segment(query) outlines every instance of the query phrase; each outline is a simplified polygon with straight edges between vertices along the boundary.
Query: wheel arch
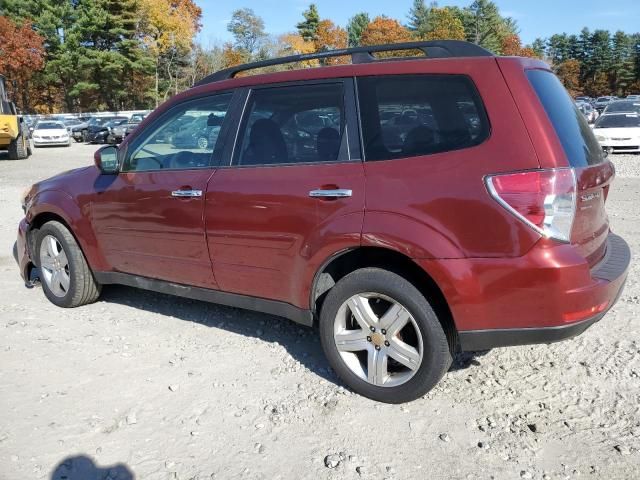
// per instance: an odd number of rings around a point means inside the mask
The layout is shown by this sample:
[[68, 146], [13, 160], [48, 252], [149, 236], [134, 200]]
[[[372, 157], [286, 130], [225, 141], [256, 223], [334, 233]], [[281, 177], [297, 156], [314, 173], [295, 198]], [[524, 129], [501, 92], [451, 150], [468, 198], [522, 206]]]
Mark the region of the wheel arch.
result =
[[[40, 193], [34, 198], [34, 203], [27, 215], [27, 219], [29, 226], [27, 233], [27, 240], [32, 258], [35, 252], [35, 233], [46, 223], [50, 221], [58, 221], [67, 228], [76, 241], [86, 259], [89, 266], [92, 270], [110, 270], [108, 265], [98, 246], [97, 240], [88, 218], [82, 212], [79, 206], [64, 192], [53, 190], [48, 190]], [[35, 265], [35, 258], [30, 259]]]
[[406, 279], [422, 293], [432, 306], [440, 322], [447, 337], [452, 354], [456, 349], [458, 342], [457, 331], [451, 310], [442, 290], [429, 273], [422, 268], [409, 257], [397, 251], [381, 247], [370, 247], [362, 246], [348, 249], [335, 253], [324, 262], [314, 276], [311, 290], [310, 307], [316, 319], [326, 295], [339, 280], [348, 274], [360, 268], [375, 267], [390, 271]]

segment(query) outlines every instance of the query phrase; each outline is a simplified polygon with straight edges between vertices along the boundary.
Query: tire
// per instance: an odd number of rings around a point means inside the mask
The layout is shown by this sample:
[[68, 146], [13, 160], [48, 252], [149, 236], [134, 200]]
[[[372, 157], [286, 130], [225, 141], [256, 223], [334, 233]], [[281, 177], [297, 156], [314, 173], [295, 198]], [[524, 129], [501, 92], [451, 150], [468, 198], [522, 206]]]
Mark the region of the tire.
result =
[[29, 155], [27, 141], [24, 135], [20, 134], [16, 139], [10, 142], [8, 150], [9, 155], [9, 159], [14, 160], [26, 159]]
[[[331, 366], [341, 379], [355, 392], [374, 400], [387, 403], [402, 403], [414, 400], [424, 395], [438, 383], [451, 365], [452, 359], [446, 335], [433, 309], [421, 293], [409, 282], [399, 275], [377, 268], [366, 268], [352, 272], [343, 278], [329, 291], [321, 309], [319, 327], [322, 346]], [[368, 322], [370, 326], [376, 325], [377, 330], [373, 330], [362, 340], [362, 335], [366, 330], [360, 321], [356, 322], [348, 302], [367, 297], [366, 302], [370, 311], [379, 316], [380, 323]], [[380, 369], [381, 375], [371, 377], [370, 358], [385, 359]], [[389, 319], [406, 318], [406, 324], [398, 330], [395, 326], [401, 324]], [[350, 339], [342, 343], [341, 352], [337, 345], [340, 337]], [[342, 329], [342, 324], [355, 324], [355, 329]], [[384, 313], [398, 313], [384, 318]], [[399, 352], [407, 352], [411, 354], [403, 357]], [[395, 358], [404, 358], [402, 364]], [[381, 328], [386, 324], [389, 332]]]
[[[95, 302], [100, 296], [101, 286], [97, 284], [82, 252], [75, 239], [67, 228], [62, 224], [56, 221], [49, 221], [38, 230], [36, 240], [36, 248], [37, 264], [40, 269], [40, 278], [44, 293], [51, 302], [59, 307], [72, 308]], [[56, 289], [54, 280], [55, 268], [63, 265], [65, 261], [66, 256], [66, 266], [58, 273], [67, 279], [66, 288]], [[51, 248], [51, 239], [58, 243]], [[59, 265], [53, 265], [56, 258]], [[59, 282], [62, 287], [64, 282]], [[60, 256], [64, 251], [64, 257]]]
[[87, 142], [88, 136], [88, 132], [85, 128], [85, 130], [82, 130], [81, 134], [82, 142]]

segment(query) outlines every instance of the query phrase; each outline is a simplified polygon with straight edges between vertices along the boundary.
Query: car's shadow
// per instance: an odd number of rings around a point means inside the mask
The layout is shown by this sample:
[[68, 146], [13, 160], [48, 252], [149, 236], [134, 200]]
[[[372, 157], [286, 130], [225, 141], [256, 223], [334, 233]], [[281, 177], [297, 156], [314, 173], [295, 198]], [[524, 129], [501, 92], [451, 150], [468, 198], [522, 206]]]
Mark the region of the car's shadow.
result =
[[[103, 290], [101, 301], [120, 304], [147, 311], [211, 327], [220, 328], [243, 336], [257, 338], [265, 342], [277, 343], [283, 346], [293, 358], [310, 371], [333, 383], [344, 386], [333, 370], [329, 366], [322, 350], [317, 329], [300, 326], [289, 320], [271, 315], [240, 309], [128, 287], [108, 284]], [[483, 355], [488, 352], [464, 352], [456, 355], [449, 371], [461, 370], [480, 365], [474, 357]]]
[[287, 319], [257, 312], [229, 307], [216, 304], [117, 285], [108, 285], [103, 288], [101, 301], [120, 304], [186, 321], [198, 323], [205, 326], [218, 328], [244, 336], [256, 338], [269, 343], [277, 343], [283, 346], [291, 356], [310, 371], [331, 382], [342, 384], [328, 364], [322, 350], [317, 329], [298, 325]]

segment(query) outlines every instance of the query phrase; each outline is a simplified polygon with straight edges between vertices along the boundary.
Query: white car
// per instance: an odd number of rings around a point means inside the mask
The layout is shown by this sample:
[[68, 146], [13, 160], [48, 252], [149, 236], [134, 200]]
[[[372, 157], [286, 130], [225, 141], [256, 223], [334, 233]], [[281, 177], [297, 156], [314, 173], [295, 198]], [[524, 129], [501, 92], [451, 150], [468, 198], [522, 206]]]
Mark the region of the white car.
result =
[[66, 127], [62, 122], [56, 121], [50, 121], [45, 120], [37, 122], [32, 134], [33, 143], [35, 147], [59, 145], [62, 146], [69, 146], [71, 142], [70, 134]]
[[604, 150], [610, 153], [619, 152], [640, 152], [640, 113], [615, 113], [603, 115], [599, 118], [594, 126], [593, 131], [598, 141]]

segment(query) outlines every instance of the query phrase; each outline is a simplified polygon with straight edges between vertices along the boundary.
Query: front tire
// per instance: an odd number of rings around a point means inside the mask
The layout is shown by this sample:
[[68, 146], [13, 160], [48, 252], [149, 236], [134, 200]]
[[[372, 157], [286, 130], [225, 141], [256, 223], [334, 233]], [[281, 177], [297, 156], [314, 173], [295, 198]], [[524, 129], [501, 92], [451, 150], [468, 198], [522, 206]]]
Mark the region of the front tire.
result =
[[356, 392], [371, 399], [387, 403], [401, 403], [414, 400], [424, 395], [438, 383], [450, 366], [452, 359], [446, 335], [433, 309], [421, 293], [409, 282], [399, 275], [377, 268], [367, 268], [354, 271], [343, 278], [330, 290], [323, 304], [320, 316], [320, 335], [323, 348], [332, 367], [344, 382]]
[[46, 297], [54, 304], [60, 307], [71, 308], [95, 302], [99, 298], [101, 287], [96, 282], [82, 252], [75, 239], [67, 228], [58, 221], [46, 222], [37, 233], [36, 242], [36, 250], [41, 283]]

